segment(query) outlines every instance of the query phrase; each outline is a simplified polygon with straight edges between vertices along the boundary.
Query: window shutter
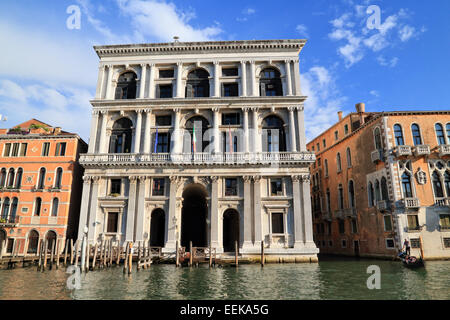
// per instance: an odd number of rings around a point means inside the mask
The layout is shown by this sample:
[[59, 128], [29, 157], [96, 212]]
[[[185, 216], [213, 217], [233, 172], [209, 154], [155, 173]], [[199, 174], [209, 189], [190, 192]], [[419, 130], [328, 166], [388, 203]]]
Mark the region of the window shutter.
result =
[[260, 84], [260, 96], [266, 96], [265, 84], [266, 83], [262, 82]]

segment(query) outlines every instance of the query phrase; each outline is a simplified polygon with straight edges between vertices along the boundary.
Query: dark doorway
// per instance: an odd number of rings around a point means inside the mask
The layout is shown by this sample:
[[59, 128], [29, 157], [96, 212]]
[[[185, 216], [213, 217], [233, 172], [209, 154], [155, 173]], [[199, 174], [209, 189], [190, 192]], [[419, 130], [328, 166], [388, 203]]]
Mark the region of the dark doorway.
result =
[[360, 241], [356, 240], [354, 242], [354, 253], [356, 257], [359, 257], [360, 255], [359, 242]]
[[39, 235], [36, 230], [32, 230], [29, 235], [28, 240], [28, 248], [27, 253], [37, 253], [39, 239]]
[[0, 230], [0, 253], [2, 252], [4, 247], [5, 247], [6, 233], [4, 230]]
[[183, 193], [183, 200], [181, 228], [181, 246], [185, 247], [188, 251], [190, 248], [189, 243], [191, 240], [194, 247], [207, 247], [207, 223], [206, 225], [207, 212], [206, 191], [203, 186], [194, 184], [188, 187]]
[[224, 212], [223, 219], [223, 244], [224, 252], [235, 252], [235, 241], [238, 241], [239, 245], [239, 214], [235, 209], [230, 209]]
[[56, 247], [56, 242], [55, 242], [57, 237], [56, 233], [53, 231], [48, 231], [46, 238], [47, 242], [47, 249], [51, 251], [54, 244]]
[[161, 209], [154, 209], [151, 215], [150, 240], [150, 245], [153, 246], [158, 247], [162, 247], [164, 246], [165, 234], [165, 212]]

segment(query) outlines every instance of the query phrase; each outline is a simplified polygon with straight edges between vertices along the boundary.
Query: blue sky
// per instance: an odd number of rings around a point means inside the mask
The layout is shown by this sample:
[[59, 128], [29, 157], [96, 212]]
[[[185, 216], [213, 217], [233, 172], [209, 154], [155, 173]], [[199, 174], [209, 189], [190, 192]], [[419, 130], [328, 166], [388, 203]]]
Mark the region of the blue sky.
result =
[[[91, 117], [89, 100], [94, 97], [98, 68], [98, 59], [91, 46], [99, 44], [162, 42], [171, 41], [175, 34], [183, 41], [307, 38], [308, 42], [300, 54], [300, 68], [303, 92], [309, 97], [306, 106], [306, 127], [308, 139], [314, 137], [337, 120], [337, 111], [352, 112], [356, 102], [366, 102], [366, 111], [399, 110], [450, 110], [450, 24], [449, 20], [450, 4], [449, 0], [419, 1], [338, 0], [254, 1], [215, 1], [197, 0], [185, 1], [141, 0], [75, 0], [63, 1], [1, 0], [0, 7], [0, 113], [8, 119], [1, 122], [1, 127], [11, 127], [32, 117], [80, 134], [87, 142]], [[72, 4], [81, 9], [81, 29], [72, 31], [65, 26], [70, 15], [65, 11]], [[365, 12], [371, 4], [380, 7], [380, 25], [374, 29], [367, 28], [367, 20], [373, 14]]]

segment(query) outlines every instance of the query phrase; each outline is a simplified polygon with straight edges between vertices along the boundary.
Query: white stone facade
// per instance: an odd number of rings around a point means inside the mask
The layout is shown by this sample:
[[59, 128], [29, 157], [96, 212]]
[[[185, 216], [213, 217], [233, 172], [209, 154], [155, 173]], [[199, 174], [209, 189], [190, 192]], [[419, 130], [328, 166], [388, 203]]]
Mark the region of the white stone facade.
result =
[[[160, 244], [166, 252], [174, 252], [178, 240], [182, 245], [193, 236], [198, 246], [211, 246], [219, 252], [230, 251], [229, 244], [238, 240], [240, 253], [245, 256], [259, 253], [263, 241], [266, 254], [311, 257], [315, 258], [318, 251], [313, 241], [308, 165], [315, 160], [314, 155], [306, 150], [303, 107], [306, 97], [301, 94], [299, 63], [299, 53], [304, 45], [304, 40], [273, 40], [267, 41], [242, 41], [103, 46], [94, 48], [101, 60], [95, 100], [91, 100], [93, 112], [88, 153], [81, 156], [80, 161], [85, 169], [82, 206], [80, 215], [79, 238], [83, 235], [84, 226], [88, 227], [88, 238], [91, 243], [103, 238], [112, 238], [122, 244], [126, 241], [149, 241]], [[206, 209], [204, 218], [194, 217], [196, 208]], [[193, 190], [194, 185], [196, 192], [188, 201], [186, 190]], [[152, 219], [157, 208], [160, 215], [152, 227]], [[204, 142], [192, 138], [202, 132]]]

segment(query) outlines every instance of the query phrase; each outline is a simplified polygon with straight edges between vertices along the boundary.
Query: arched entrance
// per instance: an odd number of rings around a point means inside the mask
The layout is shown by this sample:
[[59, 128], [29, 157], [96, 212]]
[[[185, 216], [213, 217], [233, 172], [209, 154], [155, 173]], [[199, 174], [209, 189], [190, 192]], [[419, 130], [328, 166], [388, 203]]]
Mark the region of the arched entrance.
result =
[[37, 231], [33, 230], [31, 230], [29, 235], [28, 238], [28, 248], [27, 253], [37, 253], [38, 246], [39, 240], [39, 235]]
[[235, 252], [235, 241], [238, 241], [239, 245], [239, 213], [233, 209], [229, 209], [224, 212], [223, 217], [223, 244], [224, 252]]
[[56, 242], [57, 236], [55, 232], [53, 231], [48, 231], [46, 238], [47, 242], [47, 249], [51, 251], [53, 246], [53, 243], [56, 247]]
[[162, 247], [164, 246], [165, 234], [165, 211], [159, 208], [154, 210], [153, 211], [151, 215], [150, 238], [150, 245], [153, 246], [158, 247]]
[[187, 187], [183, 193], [183, 202], [181, 224], [181, 246], [186, 247], [186, 251], [190, 249], [189, 244], [191, 240], [194, 247], [207, 247], [207, 225], [206, 221], [207, 215], [207, 204], [206, 199], [207, 193], [204, 187], [198, 184], [194, 184]]

